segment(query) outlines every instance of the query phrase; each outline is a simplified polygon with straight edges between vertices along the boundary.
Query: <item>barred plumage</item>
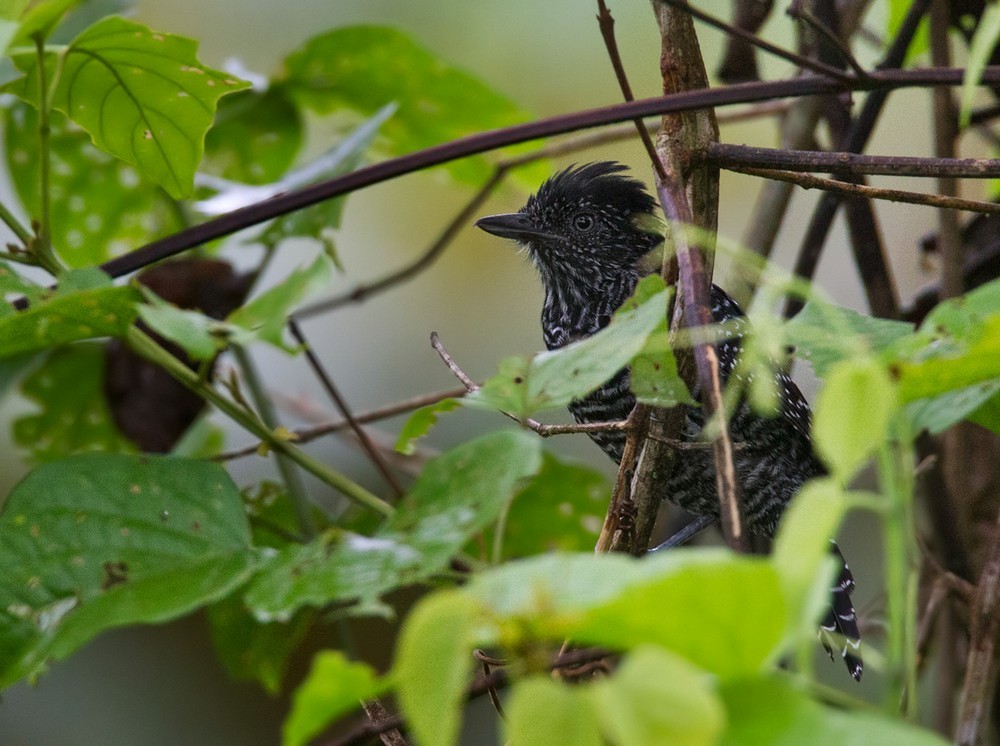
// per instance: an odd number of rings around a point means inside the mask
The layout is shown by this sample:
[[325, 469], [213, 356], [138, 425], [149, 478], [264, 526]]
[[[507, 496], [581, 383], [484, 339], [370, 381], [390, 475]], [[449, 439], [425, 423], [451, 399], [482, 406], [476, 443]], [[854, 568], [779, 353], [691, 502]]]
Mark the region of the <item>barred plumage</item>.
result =
[[[640, 182], [620, 174], [626, 167], [612, 162], [599, 162], [564, 170], [546, 181], [518, 213], [482, 218], [476, 225], [491, 233], [516, 240], [525, 245], [544, 283], [545, 297], [541, 320], [545, 345], [552, 350], [591, 335], [608, 324], [614, 311], [630, 296], [641, 276], [649, 272], [640, 261], [663, 240], [660, 234], [647, 229], [656, 204]], [[734, 460], [741, 482], [747, 528], [751, 533], [772, 538], [785, 506], [804, 482], [825, 472], [813, 453], [810, 438], [810, 409], [800, 391], [786, 374], [775, 373], [781, 404], [780, 415], [768, 418], [754, 413], [746, 403], [739, 403], [731, 418], [730, 433], [738, 446]], [[714, 462], [708, 449], [679, 453], [670, 478], [664, 483], [664, 495], [692, 514], [719, 517]], [[861, 679], [858, 621], [850, 598], [855, 582], [835, 543], [831, 550], [843, 566], [832, 594], [831, 609], [819, 632], [824, 646], [832, 655], [835, 634], [842, 642], [841, 653], [853, 678]], [[623, 369], [601, 387], [568, 405], [577, 423], [626, 419], [636, 401], [629, 387], [629, 369]], [[713, 284], [710, 297], [714, 322], [726, 322], [732, 336], [717, 344], [722, 376], [726, 381], [733, 372], [742, 349], [742, 332], [747, 322], [742, 310], [724, 291]], [[622, 432], [593, 433], [591, 437], [616, 463], [621, 459], [625, 438]], [[683, 439], [698, 440], [705, 421], [701, 408], [687, 406]]]

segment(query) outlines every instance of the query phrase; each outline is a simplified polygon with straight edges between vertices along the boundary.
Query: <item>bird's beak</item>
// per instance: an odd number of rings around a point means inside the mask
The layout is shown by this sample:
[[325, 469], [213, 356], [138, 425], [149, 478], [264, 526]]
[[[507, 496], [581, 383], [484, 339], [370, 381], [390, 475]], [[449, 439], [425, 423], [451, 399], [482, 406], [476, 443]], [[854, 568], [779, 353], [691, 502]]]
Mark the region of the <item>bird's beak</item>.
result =
[[560, 237], [541, 231], [532, 225], [529, 219], [522, 213], [512, 213], [484, 217], [478, 220], [474, 225], [489, 233], [501, 237], [515, 240], [524, 243], [539, 239], [559, 239]]

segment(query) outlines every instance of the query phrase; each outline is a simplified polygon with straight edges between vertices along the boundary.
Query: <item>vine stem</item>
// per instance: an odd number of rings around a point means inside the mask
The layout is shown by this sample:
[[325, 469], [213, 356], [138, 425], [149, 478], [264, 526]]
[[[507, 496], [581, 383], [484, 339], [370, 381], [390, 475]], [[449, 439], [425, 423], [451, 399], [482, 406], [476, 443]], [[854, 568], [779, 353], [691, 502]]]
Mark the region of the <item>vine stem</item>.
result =
[[45, 66], [45, 56], [46, 52], [43, 35], [37, 34], [34, 38], [38, 62], [38, 97], [39, 170], [40, 184], [41, 218], [36, 238], [31, 244], [33, 253], [39, 265], [55, 276], [59, 275], [62, 268], [53, 251], [51, 241], [50, 146], [49, 97], [47, 74]]
[[390, 516], [394, 511], [392, 506], [342, 474], [330, 468], [277, 435], [253, 413], [240, 407], [200, 379], [197, 373], [186, 366], [183, 362], [156, 343], [151, 337], [134, 325], [125, 336], [129, 346], [138, 354], [163, 368], [178, 381], [218, 408], [226, 415], [264, 442], [272, 449], [286, 455], [302, 468], [339, 491], [351, 500], [384, 516]]

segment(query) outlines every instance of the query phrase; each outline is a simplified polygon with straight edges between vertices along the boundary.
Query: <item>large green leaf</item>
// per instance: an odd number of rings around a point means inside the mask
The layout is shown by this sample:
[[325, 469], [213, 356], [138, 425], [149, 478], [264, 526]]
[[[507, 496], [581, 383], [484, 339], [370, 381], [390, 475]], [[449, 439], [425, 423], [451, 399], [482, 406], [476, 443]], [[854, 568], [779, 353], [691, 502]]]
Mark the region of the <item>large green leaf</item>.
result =
[[521, 484], [541, 467], [539, 439], [523, 432], [503, 432], [486, 435], [454, 449], [430, 462], [393, 516], [372, 538], [350, 534], [337, 537], [322, 537], [304, 546], [293, 546], [283, 550], [255, 580], [247, 595], [247, 604], [263, 619], [286, 618], [300, 606], [361, 601], [361, 611], [376, 610], [379, 597], [393, 588], [420, 582], [445, 569], [451, 559], [471, 537], [493, 522]]
[[787, 342], [797, 347], [797, 356], [810, 362], [818, 375], [825, 376], [835, 364], [845, 358], [864, 353], [878, 353], [912, 332], [914, 328], [908, 323], [871, 317], [840, 307], [813, 301], [809, 303], [790, 321], [783, 327]]
[[13, 423], [14, 442], [26, 449], [35, 461], [52, 461], [72, 454], [90, 451], [131, 453], [136, 447], [122, 435], [114, 423], [104, 395], [105, 350], [101, 344], [83, 343], [52, 350], [41, 364], [22, 381], [21, 394], [37, 408], [20, 416]]
[[315, 616], [311, 610], [303, 610], [287, 622], [260, 623], [251, 617], [238, 594], [207, 607], [207, 615], [216, 652], [231, 678], [238, 681], [257, 681], [270, 695], [278, 695], [290, 663], [289, 658], [304, 638]]
[[[674, 746], [711, 746], [717, 743], [725, 722], [725, 713], [710, 675], [660, 647], [640, 646], [628, 654], [613, 675], [594, 684], [591, 693], [604, 730], [611, 742], [619, 746], [643, 746], [649, 744], [670, 744]], [[582, 712], [583, 717], [589, 717], [588, 713]]]
[[476, 639], [479, 605], [466, 594], [449, 590], [431, 596], [422, 602], [410, 613], [400, 634], [392, 675], [402, 710], [419, 743], [450, 746], [456, 742], [460, 721], [461, 705], [473, 665], [472, 649]]
[[901, 361], [892, 368], [899, 379], [900, 398], [905, 402], [935, 396], [1000, 378], [1000, 311], [978, 323], [968, 330], [968, 337], [938, 339], [919, 355], [916, 361]]
[[903, 721], [869, 711], [846, 711], [819, 704], [788, 682], [778, 678], [758, 678], [724, 684], [721, 691], [726, 708], [728, 725], [719, 742], [730, 746], [854, 746], [943, 746], [948, 742], [932, 732], [914, 726]]
[[[137, 167], [143, 175], [163, 187], [175, 200], [192, 194], [194, 174], [202, 157], [205, 134], [212, 124], [218, 99], [250, 85], [232, 76], [201, 65], [196, 58], [197, 42], [184, 37], [156, 32], [140, 24], [115, 16], [100, 20], [75, 38], [62, 55], [62, 68], [53, 92], [52, 104], [86, 130], [98, 148]], [[33, 54], [16, 55], [15, 62], [26, 75], [8, 88], [30, 102], [37, 102], [37, 60]], [[56, 54], [47, 54], [46, 72], [50, 77], [57, 66]]]
[[239, 492], [221, 467], [208, 462], [166, 457], [86, 454], [39, 466], [13, 489], [0, 516], [0, 685], [40, 672], [47, 659], [62, 659], [104, 630], [128, 624], [162, 622], [229, 594], [248, 579], [256, 561]]
[[[522, 635], [551, 640], [572, 639], [577, 642], [626, 650], [647, 643], [665, 647], [724, 679], [760, 672], [775, 657], [785, 632], [786, 604], [779, 576], [764, 559], [735, 556], [722, 550], [683, 550], [638, 560], [625, 557], [576, 554], [549, 555], [510, 563], [474, 577], [466, 591], [479, 601], [488, 616], [495, 620], [497, 639], [480, 639], [484, 645], [502, 640], [515, 646]], [[697, 626], [690, 625], [691, 618], [700, 620]]]
[[[588, 393], [608, 380], [645, 349], [650, 334], [665, 322], [668, 294], [662, 289], [636, 307], [627, 307], [618, 311], [610, 324], [595, 335], [557, 350], [540, 353], [530, 360], [522, 357], [511, 357], [501, 361], [499, 373], [486, 381], [482, 387], [461, 400], [465, 404], [500, 409], [526, 418], [537, 411], [565, 406], [572, 400]], [[650, 285], [644, 282], [636, 291], [645, 294]], [[657, 276], [648, 283], [663, 283]]]
[[293, 695], [291, 711], [283, 724], [282, 746], [300, 746], [309, 742], [327, 725], [346, 713], [358, 708], [361, 701], [379, 694], [388, 684], [379, 680], [374, 670], [366, 664], [348, 661], [340, 651], [321, 651], [315, 656], [309, 674]]
[[[504, 127], [529, 120], [530, 115], [471, 75], [450, 64], [397, 29], [374, 26], [355, 26], [336, 29], [317, 36], [286, 59], [284, 80], [279, 83], [287, 88], [292, 96], [314, 111], [326, 115], [354, 111], [364, 117], [370, 116], [391, 101], [399, 104], [399, 112], [383, 128], [384, 148], [392, 155], [404, 154], [487, 129]], [[483, 156], [451, 162], [446, 167], [455, 177], [470, 183], [480, 184], [488, 175], [489, 168]]]
[[528, 556], [548, 551], [584, 551], [592, 549], [599, 535], [611, 492], [611, 486], [607, 478], [598, 471], [576, 464], [562, 462], [546, 452], [540, 471], [514, 499], [506, 517], [503, 541], [504, 556], [509, 558]]
[[205, 156], [202, 162], [202, 169], [230, 181], [259, 185], [279, 181], [294, 163], [303, 141], [303, 123], [301, 114], [284, 89], [271, 87], [265, 91], [247, 90], [220, 100], [215, 124], [209, 131], [205, 140]]
[[[57, 111], [50, 118], [50, 145], [51, 241], [62, 259], [70, 266], [79, 267], [95, 265], [183, 227], [177, 211], [163, 191], [151, 181], [142, 179], [135, 167], [92, 146], [89, 135]], [[37, 114], [29, 104], [15, 102], [5, 118], [5, 155], [16, 191], [27, 213], [37, 219], [41, 214], [41, 190], [38, 158]]]
[[512, 744], [538, 745], [545, 744], [572, 744], [580, 746], [601, 746], [604, 742], [601, 735], [595, 708], [585, 688], [568, 686], [557, 682], [550, 677], [535, 676], [516, 683], [505, 708], [507, 713], [505, 721], [507, 741]]
[[813, 436], [817, 451], [834, 473], [846, 481], [874, 452], [887, 435], [889, 424], [897, 408], [896, 388], [884, 366], [872, 358], [860, 358], [855, 360], [844, 360], [832, 368], [816, 402]]
[[139, 292], [131, 287], [107, 287], [55, 294], [51, 299], [31, 305], [27, 310], [0, 318], [0, 358], [48, 348], [78, 340], [110, 336], [122, 336], [135, 319]]

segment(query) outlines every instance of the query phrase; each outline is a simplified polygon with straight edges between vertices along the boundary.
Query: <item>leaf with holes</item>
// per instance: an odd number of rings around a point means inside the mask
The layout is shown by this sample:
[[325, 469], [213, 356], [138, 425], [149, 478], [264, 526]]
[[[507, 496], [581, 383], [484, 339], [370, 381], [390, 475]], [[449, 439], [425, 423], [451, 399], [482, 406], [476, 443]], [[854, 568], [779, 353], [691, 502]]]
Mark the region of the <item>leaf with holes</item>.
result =
[[23, 397], [36, 405], [37, 410], [27, 412], [13, 422], [13, 436], [15, 443], [29, 451], [33, 460], [50, 461], [85, 451], [128, 453], [135, 451], [135, 446], [121, 434], [113, 421], [103, 390], [105, 363], [105, 352], [102, 345], [95, 343], [83, 343], [52, 350], [41, 365], [29, 374], [20, 385]]
[[[50, 147], [51, 241], [58, 254], [70, 266], [79, 267], [95, 265], [136, 248], [152, 239], [181, 229], [184, 225], [173, 203], [154, 182], [142, 178], [137, 168], [94, 147], [88, 134], [61, 113], [53, 111], [50, 117]], [[25, 102], [14, 102], [4, 120], [5, 157], [17, 193], [27, 213], [36, 218], [41, 215], [41, 194], [36, 111]]]
[[64, 658], [102, 631], [124, 625], [167, 621], [227, 595], [248, 579], [257, 564], [239, 491], [220, 466], [203, 461], [168, 457], [85, 454], [39, 466], [13, 489], [0, 515], [0, 687], [41, 671], [47, 660]]
[[[246, 88], [249, 84], [225, 73], [201, 65], [196, 58], [197, 42], [184, 37], [155, 32], [143, 25], [115, 16], [98, 21], [75, 38], [62, 54], [63, 64], [53, 92], [53, 105], [86, 130], [98, 148], [137, 167], [143, 175], [162, 186], [176, 200], [192, 194], [194, 174], [202, 157], [205, 135], [212, 123], [219, 97]], [[37, 60], [33, 54], [18, 54], [13, 59], [25, 76], [9, 85], [7, 89], [34, 104], [37, 100]], [[46, 74], [51, 77], [58, 64], [55, 53], [46, 55]]]

